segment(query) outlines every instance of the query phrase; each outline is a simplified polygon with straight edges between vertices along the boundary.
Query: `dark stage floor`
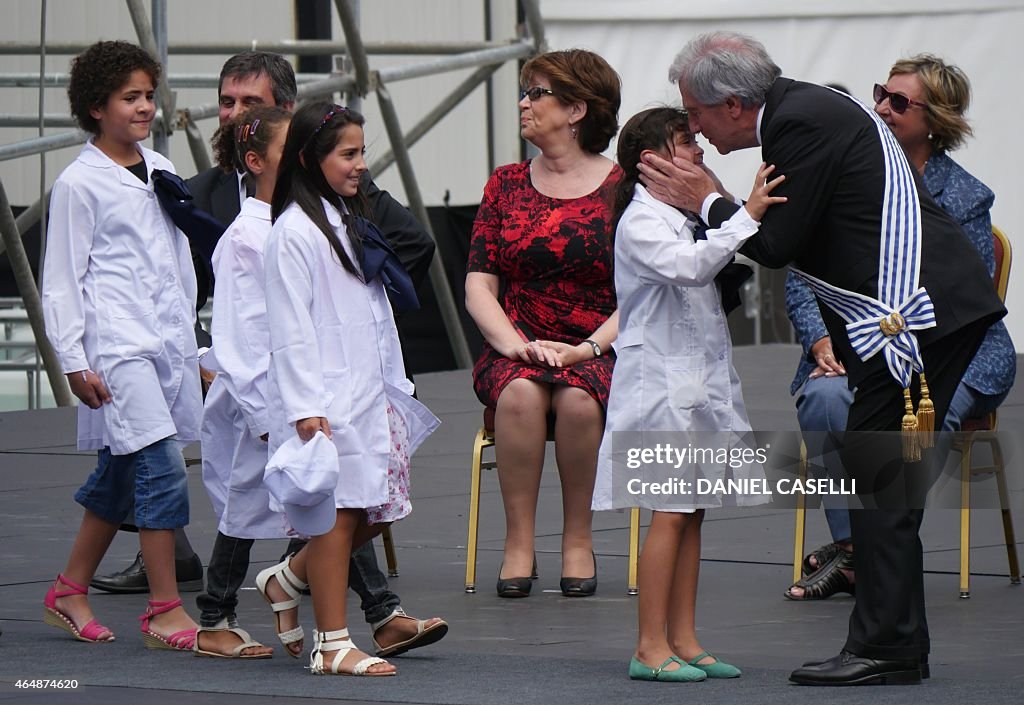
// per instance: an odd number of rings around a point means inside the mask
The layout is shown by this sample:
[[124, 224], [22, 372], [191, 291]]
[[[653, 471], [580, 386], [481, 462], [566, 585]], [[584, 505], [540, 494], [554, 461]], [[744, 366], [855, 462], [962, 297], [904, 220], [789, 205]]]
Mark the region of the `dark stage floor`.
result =
[[[471, 391], [468, 371], [420, 375], [419, 395], [445, 422], [415, 457], [413, 478], [414, 514], [394, 528], [401, 576], [391, 582], [409, 612], [418, 616], [442, 615], [452, 626], [442, 642], [394, 660], [401, 675], [389, 679], [313, 678], [278, 646], [271, 661], [226, 661], [144, 649], [137, 631], [146, 596], [93, 595], [94, 611], [119, 635], [115, 644], [85, 645], [42, 623], [41, 601], [49, 583], [63, 566], [81, 515], [71, 496], [94, 463], [94, 456], [74, 451], [74, 411], [62, 410], [0, 414], [0, 675], [0, 703], [164, 704], [343, 702], [517, 705], [583, 703], [890, 703], [1020, 703], [1024, 689], [1024, 588], [1009, 586], [998, 511], [974, 511], [972, 542], [972, 598], [958, 600], [959, 512], [930, 510], [923, 531], [932, 644], [932, 679], [914, 688], [858, 688], [827, 692], [788, 685], [787, 673], [806, 659], [834, 655], [843, 642], [852, 599], [839, 597], [814, 604], [783, 600], [791, 571], [793, 511], [766, 508], [712, 511], [706, 520], [698, 616], [702, 644], [745, 670], [742, 679], [687, 685], [639, 683], [627, 679], [626, 669], [634, 644], [637, 600], [626, 595], [627, 514], [605, 512], [594, 519], [600, 586], [596, 598], [570, 600], [558, 593], [560, 502], [553, 457], [546, 467], [538, 522], [539, 582], [528, 600], [500, 600], [492, 588], [499, 564], [503, 521], [496, 477], [485, 475], [481, 514], [478, 595], [463, 592], [471, 440], [480, 422], [480, 406]], [[792, 430], [797, 426], [788, 387], [799, 350], [795, 346], [738, 347], [736, 360], [755, 429]], [[188, 534], [205, 562], [217, 529], [196, 466], [189, 468], [194, 514]], [[276, 644], [271, 613], [253, 587], [242, 593], [239, 615], [243, 625], [266, 644]], [[123, 568], [138, 551], [135, 536], [122, 534], [116, 540], [100, 571]], [[1024, 430], [1024, 392], [1015, 389], [1000, 414], [1001, 430]], [[279, 557], [284, 542], [266, 541], [255, 546], [250, 576]], [[76, 690], [16, 689], [17, 679], [77, 679]], [[827, 533], [821, 511], [808, 512], [808, 547], [824, 543]], [[369, 647], [369, 630], [351, 599], [350, 622], [356, 643]], [[1022, 505], [1021, 462], [1014, 457], [1011, 482], [1015, 506]], [[306, 600], [301, 619], [310, 631], [313, 611]], [[1024, 513], [1017, 513], [1017, 537], [1024, 537]], [[184, 596], [194, 615], [194, 593]]]

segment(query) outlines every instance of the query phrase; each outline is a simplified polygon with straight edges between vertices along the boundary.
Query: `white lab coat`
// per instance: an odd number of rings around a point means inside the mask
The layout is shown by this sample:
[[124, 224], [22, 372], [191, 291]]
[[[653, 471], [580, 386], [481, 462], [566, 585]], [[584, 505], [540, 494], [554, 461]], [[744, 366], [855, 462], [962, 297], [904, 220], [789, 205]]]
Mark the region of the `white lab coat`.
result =
[[[645, 434], [673, 433], [672, 442], [701, 444], [740, 443], [732, 434], [750, 431], [738, 376], [732, 364], [731, 341], [715, 276], [749, 237], [755, 234], [759, 225], [742, 208], [719, 229], [708, 231], [708, 240], [693, 241], [693, 226], [680, 211], [652, 197], [641, 184], [636, 186], [634, 196], [617, 225], [615, 245], [615, 279], [620, 318], [615, 348], [617, 357], [611, 385], [605, 432], [600, 449], [593, 508], [599, 510], [636, 506], [666, 511], [663, 497], [627, 496], [623, 491], [622, 447], [616, 448], [616, 466], [613, 474], [613, 433], [628, 432], [631, 442]], [[671, 511], [692, 511], [698, 508], [760, 502], [754, 498], [698, 497], [674, 496]], [[694, 468], [684, 465], [675, 476], [693, 481]], [[735, 476], [751, 473], [761, 477], [760, 465], [742, 468]], [[661, 481], [661, 474], [646, 476], [641, 468], [635, 471], [642, 480]], [[645, 444], [665, 440], [665, 436], [646, 436]]]
[[[78, 449], [85, 450], [109, 447], [113, 455], [126, 455], [172, 435], [183, 443], [197, 440], [202, 406], [194, 329], [196, 280], [187, 240], [163, 211], [155, 195], [151, 179], [145, 184], [89, 142], [54, 183], [50, 206], [42, 298], [47, 334], [65, 373], [92, 369], [111, 392], [111, 402], [94, 411], [80, 403], [78, 417]], [[173, 165], [164, 157], [139, 145], [148, 174], [155, 168], [173, 171]]]
[[[336, 495], [336, 507], [363, 508], [383, 505], [388, 499], [387, 468], [391, 441], [386, 409], [389, 402], [409, 427], [410, 454], [440, 423], [429, 410], [412, 397], [413, 385], [405, 376], [400, 345], [390, 305], [379, 278], [367, 284], [344, 270], [324, 235], [294, 203], [277, 218], [267, 243], [265, 260], [271, 348], [268, 401], [271, 417], [270, 454], [293, 434], [296, 420], [313, 417], [328, 418], [341, 469]], [[321, 201], [350, 258], [352, 250], [339, 213], [326, 201]]]
[[217, 531], [231, 537], [256, 539], [285, 537], [286, 525], [282, 515], [269, 509], [270, 496], [262, 481], [268, 457], [268, 444], [259, 437], [269, 432], [266, 392], [270, 344], [265, 296], [264, 248], [271, 229], [271, 208], [268, 203], [249, 197], [242, 205], [240, 213], [220, 238], [212, 258], [215, 287], [212, 324], [213, 360], [211, 366], [217, 374], [205, 400], [202, 429], [203, 481], [220, 521]]

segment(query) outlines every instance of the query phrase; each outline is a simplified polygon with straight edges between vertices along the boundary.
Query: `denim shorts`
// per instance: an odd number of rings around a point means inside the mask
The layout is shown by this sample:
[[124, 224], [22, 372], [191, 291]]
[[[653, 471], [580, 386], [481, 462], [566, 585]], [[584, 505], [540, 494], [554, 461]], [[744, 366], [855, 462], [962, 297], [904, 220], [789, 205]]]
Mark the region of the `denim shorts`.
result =
[[186, 526], [189, 520], [189, 503], [184, 459], [180, 444], [173, 438], [166, 438], [128, 455], [112, 455], [108, 447], [98, 451], [98, 466], [75, 495], [75, 501], [107, 522], [119, 524], [128, 516], [134, 506], [135, 525], [144, 529], [174, 529]]

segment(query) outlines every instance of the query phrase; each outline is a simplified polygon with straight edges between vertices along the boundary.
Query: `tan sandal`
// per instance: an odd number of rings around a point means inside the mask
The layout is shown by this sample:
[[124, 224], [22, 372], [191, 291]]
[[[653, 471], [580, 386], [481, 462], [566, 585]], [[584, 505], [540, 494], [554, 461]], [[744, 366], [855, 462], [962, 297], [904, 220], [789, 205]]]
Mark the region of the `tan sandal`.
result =
[[[410, 617], [401, 607], [397, 607], [391, 614], [382, 620], [371, 624], [373, 632], [372, 641], [376, 656], [383, 657], [402, 654], [410, 650], [433, 644], [442, 639], [447, 633], [449, 626], [443, 619], [428, 627], [426, 625], [429, 620], [421, 620]], [[376, 640], [376, 632], [397, 617], [415, 619], [417, 631], [414, 636], [386, 647], [382, 647]]]
[[[315, 631], [314, 636], [314, 648], [311, 654], [310, 665], [311, 674], [322, 675], [326, 674], [377, 677], [394, 676], [396, 672], [369, 672], [368, 668], [377, 664], [389, 664], [386, 660], [373, 656], [369, 656], [357, 662], [353, 667], [351, 672], [344, 672], [339, 670], [343, 660], [349, 651], [356, 650], [356, 646], [349, 637], [348, 628], [327, 632]], [[325, 663], [323, 651], [331, 651], [335, 653], [328, 667]]]
[[[289, 557], [280, 563], [264, 570], [257, 574], [256, 581], [257, 588], [275, 614], [276, 629], [280, 630], [280, 622], [278, 613], [298, 607], [300, 603], [300, 591], [308, 588], [307, 584], [301, 580], [289, 569]], [[304, 631], [301, 625], [283, 632], [278, 631], [277, 635], [288, 654], [294, 658], [299, 658], [301, 654], [293, 652], [288, 646], [304, 640]], [[291, 599], [274, 603], [267, 593], [267, 584], [272, 577], [276, 577], [279, 585]]]
[[[252, 639], [247, 631], [239, 627], [229, 627], [226, 619], [222, 619], [215, 627], [201, 627], [197, 630], [194, 649], [195, 656], [201, 656], [218, 658], [241, 659], [263, 659], [272, 658], [272, 654], [243, 654], [243, 650], [254, 647], [263, 647], [264, 645]], [[229, 654], [201, 649], [199, 645], [201, 635], [205, 633], [218, 632], [229, 631], [240, 639], [242, 643], [233, 648]]]

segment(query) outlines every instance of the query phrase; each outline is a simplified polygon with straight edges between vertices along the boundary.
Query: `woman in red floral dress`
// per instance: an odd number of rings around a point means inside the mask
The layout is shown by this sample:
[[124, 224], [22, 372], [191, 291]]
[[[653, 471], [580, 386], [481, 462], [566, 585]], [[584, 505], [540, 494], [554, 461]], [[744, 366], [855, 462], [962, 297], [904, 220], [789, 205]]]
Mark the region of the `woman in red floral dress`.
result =
[[475, 393], [485, 405], [495, 408], [495, 451], [507, 526], [503, 563], [496, 588], [501, 597], [526, 597], [530, 592], [534, 553], [535, 521], [549, 415], [553, 417], [556, 457], [562, 486], [563, 520], [561, 591], [567, 596], [591, 596], [596, 589], [596, 565], [593, 558], [590, 506], [614, 358], [611, 346], [618, 331], [612, 267], [611, 197], [622, 172], [602, 154], [616, 132], [620, 93], [620, 77], [600, 56], [580, 49], [547, 53], [529, 60], [521, 72], [521, 134], [542, 152], [530, 161], [498, 168], [488, 181], [473, 230], [466, 285], [466, 306], [487, 341], [473, 371]]

